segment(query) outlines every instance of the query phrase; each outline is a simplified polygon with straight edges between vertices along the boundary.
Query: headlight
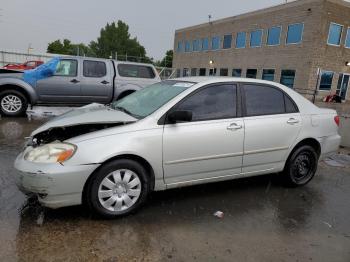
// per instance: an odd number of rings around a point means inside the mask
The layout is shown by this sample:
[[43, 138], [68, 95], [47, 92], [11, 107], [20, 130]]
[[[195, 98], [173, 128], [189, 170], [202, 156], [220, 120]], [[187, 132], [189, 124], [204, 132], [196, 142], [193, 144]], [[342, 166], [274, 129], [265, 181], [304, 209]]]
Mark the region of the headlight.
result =
[[76, 150], [76, 146], [72, 144], [64, 143], [52, 143], [37, 147], [25, 154], [24, 159], [28, 161], [42, 163], [54, 163], [58, 162], [61, 163], [71, 158]]

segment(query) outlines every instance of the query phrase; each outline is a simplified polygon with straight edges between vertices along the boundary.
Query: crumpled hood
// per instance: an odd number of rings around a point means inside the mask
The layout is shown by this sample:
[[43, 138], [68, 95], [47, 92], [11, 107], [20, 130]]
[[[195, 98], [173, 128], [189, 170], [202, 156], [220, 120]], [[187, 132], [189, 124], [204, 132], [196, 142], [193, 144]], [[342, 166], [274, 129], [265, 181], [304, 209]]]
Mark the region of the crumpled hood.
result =
[[137, 119], [123, 112], [116, 110], [110, 108], [104, 105], [94, 103], [89, 105], [72, 110], [59, 116], [54, 118], [38, 128], [32, 132], [32, 136], [52, 128], [59, 127], [76, 126], [74, 125], [87, 124], [112, 123], [124, 123], [133, 122], [137, 121]]

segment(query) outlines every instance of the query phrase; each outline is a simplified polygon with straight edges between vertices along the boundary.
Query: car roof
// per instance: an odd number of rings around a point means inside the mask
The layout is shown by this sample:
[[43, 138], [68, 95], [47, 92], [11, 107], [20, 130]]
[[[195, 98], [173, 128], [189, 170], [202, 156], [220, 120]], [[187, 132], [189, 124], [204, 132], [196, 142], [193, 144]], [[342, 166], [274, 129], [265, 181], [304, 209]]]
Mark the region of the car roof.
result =
[[175, 78], [172, 80], [193, 82], [201, 84], [206, 84], [220, 82], [250, 82], [266, 84], [272, 84], [274, 85], [278, 83], [264, 80], [250, 78], [234, 77], [227, 77], [223, 76], [219, 77], [215, 76], [199, 76], [197, 77], [189, 77]]
[[119, 64], [128, 64], [141, 65], [152, 66], [153, 68], [153, 64], [147, 63], [132, 62], [126, 61], [119, 61], [114, 59], [104, 58], [84, 57], [86, 56], [65, 56], [59, 55], [61, 56], [57, 56], [58, 58], [63, 59], [80, 59], [96, 61], [114, 61], [114, 63]]

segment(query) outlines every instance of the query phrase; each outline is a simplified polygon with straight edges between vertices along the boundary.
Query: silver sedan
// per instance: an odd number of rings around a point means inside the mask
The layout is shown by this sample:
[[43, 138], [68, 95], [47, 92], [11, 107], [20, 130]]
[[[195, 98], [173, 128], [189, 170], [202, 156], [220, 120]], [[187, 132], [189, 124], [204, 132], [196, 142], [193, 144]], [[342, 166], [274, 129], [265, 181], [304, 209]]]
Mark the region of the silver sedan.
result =
[[319, 159], [337, 150], [341, 139], [338, 133], [339, 118], [334, 110], [318, 108], [296, 92], [280, 84], [261, 80], [238, 78], [189, 78], [168, 80], [150, 86], [108, 106], [94, 104], [71, 111], [48, 122], [33, 132], [23, 152], [20, 153], [15, 162], [15, 167], [18, 171], [17, 179], [19, 187], [25, 192], [35, 193], [43, 205], [52, 208], [56, 208], [85, 203], [93, 212], [106, 217], [115, 217], [127, 214], [135, 210], [143, 204], [150, 192], [191, 185], [273, 173], [279, 173], [288, 186], [301, 186], [309, 182], [316, 172]]

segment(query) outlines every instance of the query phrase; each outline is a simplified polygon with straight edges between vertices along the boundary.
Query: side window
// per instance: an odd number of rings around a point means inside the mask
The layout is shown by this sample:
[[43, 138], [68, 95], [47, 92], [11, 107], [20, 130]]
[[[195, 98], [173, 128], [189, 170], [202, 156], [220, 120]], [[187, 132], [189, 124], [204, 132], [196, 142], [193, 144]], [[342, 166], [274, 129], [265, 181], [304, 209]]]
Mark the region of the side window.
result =
[[267, 115], [274, 114], [281, 114], [285, 113], [285, 107], [284, 96], [283, 92], [277, 89], [272, 87], [259, 85], [255, 85], [251, 84], [252, 85], [244, 85], [244, 92], [246, 104], [246, 115], [249, 116]]
[[126, 64], [119, 64], [117, 67], [119, 75], [123, 77], [145, 78], [147, 78], [151, 79], [155, 78], [155, 74], [152, 68], [152, 67], [140, 65]]
[[68, 76], [72, 77], [77, 76], [77, 60], [63, 59], [61, 60], [60, 60], [56, 67], [55, 74], [53, 75], [58, 76]]
[[26, 66], [30, 67], [34, 67], [36, 65], [34, 61], [29, 61], [31, 62], [27, 62], [26, 65]]
[[86, 77], [102, 77], [106, 75], [106, 65], [104, 62], [98, 61], [91, 61], [85, 60], [83, 63], [83, 76]]
[[186, 98], [173, 109], [180, 110], [187, 110], [192, 112], [193, 116], [192, 121], [201, 121], [219, 119], [223, 119], [232, 118], [236, 117], [237, 113], [236, 104], [236, 86], [227, 84], [219, 85], [212, 86], [205, 88]]
[[297, 113], [299, 111], [294, 102], [286, 95], [284, 95], [285, 103], [286, 113]]

